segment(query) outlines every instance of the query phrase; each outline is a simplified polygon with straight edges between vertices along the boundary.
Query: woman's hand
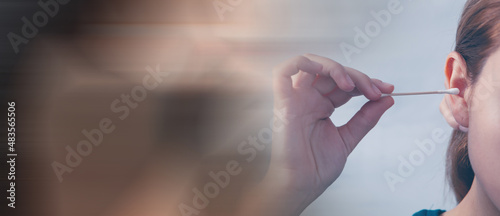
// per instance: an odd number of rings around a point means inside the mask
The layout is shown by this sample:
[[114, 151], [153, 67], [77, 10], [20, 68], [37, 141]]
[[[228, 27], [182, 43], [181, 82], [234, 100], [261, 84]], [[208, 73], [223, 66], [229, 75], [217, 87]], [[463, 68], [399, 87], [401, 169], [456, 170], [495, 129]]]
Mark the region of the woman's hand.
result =
[[[282, 125], [276, 124], [273, 141], [271, 165], [265, 180], [267, 187], [266, 192], [276, 199], [275, 208], [281, 209], [275, 211], [281, 215], [298, 215], [313, 201], [327, 189], [339, 176], [343, 169], [349, 155], [360, 141], [376, 124], [385, 111], [393, 105], [394, 101], [391, 97], [381, 98], [381, 93], [390, 93], [394, 90], [394, 86], [372, 78], [352, 68], [345, 67], [334, 61], [324, 57], [308, 54], [291, 59], [277, 67], [274, 72], [274, 93], [275, 109], [281, 121], [285, 121]], [[335, 126], [329, 117], [335, 109], [346, 103], [355, 95], [363, 95], [370, 100], [357, 113], [348, 123], [342, 126]], [[280, 208], [286, 206], [286, 210]]]

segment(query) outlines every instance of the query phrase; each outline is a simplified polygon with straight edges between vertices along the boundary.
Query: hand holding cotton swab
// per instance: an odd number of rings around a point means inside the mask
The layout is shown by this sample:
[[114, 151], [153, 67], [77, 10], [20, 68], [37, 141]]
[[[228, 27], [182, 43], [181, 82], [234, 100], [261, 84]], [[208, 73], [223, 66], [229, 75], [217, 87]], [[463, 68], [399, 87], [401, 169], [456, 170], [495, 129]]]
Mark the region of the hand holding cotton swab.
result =
[[382, 93], [382, 97], [391, 96], [405, 96], [416, 95], [435, 94], [445, 94], [458, 95], [460, 92], [458, 88], [451, 88], [453, 89], [443, 90], [434, 91], [420, 92], [415, 92], [401, 93], [383, 94]]

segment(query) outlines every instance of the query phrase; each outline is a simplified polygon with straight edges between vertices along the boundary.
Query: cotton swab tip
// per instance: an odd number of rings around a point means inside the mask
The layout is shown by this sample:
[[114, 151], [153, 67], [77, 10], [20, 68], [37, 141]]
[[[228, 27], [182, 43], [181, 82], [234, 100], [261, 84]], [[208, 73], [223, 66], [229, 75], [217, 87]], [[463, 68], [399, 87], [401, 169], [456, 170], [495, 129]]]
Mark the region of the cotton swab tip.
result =
[[449, 89], [447, 90], [449, 94], [456, 95], [458, 95], [460, 92], [461, 91], [457, 88], [451, 88], [453, 89]]

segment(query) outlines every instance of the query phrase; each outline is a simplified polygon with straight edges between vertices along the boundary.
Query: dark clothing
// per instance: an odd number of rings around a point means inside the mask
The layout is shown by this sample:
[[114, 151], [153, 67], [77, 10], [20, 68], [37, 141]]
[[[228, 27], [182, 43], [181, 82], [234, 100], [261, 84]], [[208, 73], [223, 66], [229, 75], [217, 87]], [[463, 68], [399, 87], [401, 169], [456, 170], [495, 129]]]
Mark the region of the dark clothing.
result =
[[422, 210], [416, 213], [412, 215], [414, 216], [438, 216], [445, 212], [444, 210]]

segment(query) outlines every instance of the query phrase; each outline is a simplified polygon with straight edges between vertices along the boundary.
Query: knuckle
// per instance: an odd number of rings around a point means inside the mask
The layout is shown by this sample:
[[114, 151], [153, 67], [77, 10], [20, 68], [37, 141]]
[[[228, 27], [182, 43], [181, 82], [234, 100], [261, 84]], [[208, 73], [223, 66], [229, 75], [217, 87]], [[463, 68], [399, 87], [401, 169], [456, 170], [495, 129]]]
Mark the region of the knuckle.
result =
[[376, 83], [380, 83], [379, 84], [383, 82], [379, 79], [373, 78], [371, 78], [372, 82]]
[[297, 69], [299, 65], [309, 62], [310, 60], [304, 56], [299, 55], [299, 56], [294, 57], [292, 60], [292, 61], [295, 67], [296, 65]]
[[306, 53], [302, 56], [308, 57], [306, 58], [311, 58], [318, 57], [318, 56], [311, 53]]
[[372, 83], [372, 82], [371, 78], [367, 75], [363, 73], [359, 72], [361, 77], [362, 77], [363, 81], [364, 79], [368, 84], [368, 82], [371, 83]]
[[339, 77], [346, 73], [346, 71], [343, 65], [332, 60], [328, 66], [329, 66], [328, 69], [332, 77]]

